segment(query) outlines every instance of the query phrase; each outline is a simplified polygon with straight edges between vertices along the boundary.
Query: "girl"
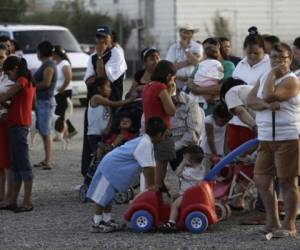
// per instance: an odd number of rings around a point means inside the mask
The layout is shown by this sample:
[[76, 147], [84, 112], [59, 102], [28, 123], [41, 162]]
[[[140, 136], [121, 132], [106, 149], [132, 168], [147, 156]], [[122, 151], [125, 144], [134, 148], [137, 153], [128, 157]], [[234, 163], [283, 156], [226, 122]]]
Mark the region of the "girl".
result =
[[[12, 175], [12, 194], [10, 199], [5, 206], [1, 207], [1, 209], [14, 210], [16, 213], [32, 211], [33, 207], [31, 197], [33, 180], [32, 169], [29, 160], [29, 149], [27, 139], [29, 130], [32, 120], [32, 109], [35, 92], [35, 88], [32, 82], [31, 74], [27, 67], [26, 59], [14, 56], [10, 56], [5, 61], [3, 67], [4, 72], [8, 75], [9, 79], [16, 83], [4, 94], [0, 94], [0, 104], [9, 99], [12, 99], [11, 103], [8, 110], [7, 119], [9, 130], [9, 138], [12, 161], [12, 167], [11, 171]], [[24, 198], [21, 206], [17, 207], [17, 200], [22, 183], [24, 183]]]
[[[65, 51], [62, 47], [57, 45], [58, 46], [54, 46], [53, 53], [53, 59], [56, 63], [57, 77], [55, 89], [55, 98], [57, 106], [56, 105], [55, 114], [65, 120], [65, 116], [66, 110], [68, 106], [67, 98], [72, 98], [72, 86], [71, 82], [72, 78], [72, 71], [70, 61]], [[78, 133], [69, 119], [67, 119], [66, 122], [68, 126], [68, 132], [70, 138]]]
[[[171, 117], [176, 113], [176, 108], [172, 101], [171, 96], [175, 91], [176, 86], [175, 81], [176, 74], [176, 70], [174, 66], [171, 62], [165, 60], [161, 60], [157, 65], [151, 77], [151, 82], [145, 86], [142, 94], [145, 123], [145, 126], [151, 117], [161, 117], [164, 121], [168, 129], [172, 128], [171, 127]], [[159, 187], [162, 185], [166, 174], [167, 166], [168, 162], [176, 158], [174, 142], [171, 136], [169, 131], [164, 141], [158, 144], [154, 147], [155, 158], [157, 162], [156, 183]]]
[[94, 85], [94, 94], [90, 100], [88, 110], [88, 133], [87, 131], [89, 145], [92, 153], [96, 153], [98, 142], [102, 140], [106, 136], [107, 136], [110, 131], [111, 126], [112, 116], [111, 108], [119, 107], [128, 104], [134, 100], [135, 96], [130, 96], [128, 99], [119, 101], [113, 101], [109, 100], [112, 93], [111, 84], [107, 79], [103, 78], [96, 78]]

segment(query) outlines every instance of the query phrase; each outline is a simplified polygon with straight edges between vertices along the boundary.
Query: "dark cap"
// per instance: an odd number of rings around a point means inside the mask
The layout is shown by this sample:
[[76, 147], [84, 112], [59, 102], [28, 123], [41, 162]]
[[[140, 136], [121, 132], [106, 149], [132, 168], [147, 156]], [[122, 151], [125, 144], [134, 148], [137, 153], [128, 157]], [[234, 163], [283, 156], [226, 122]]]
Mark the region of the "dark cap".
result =
[[96, 31], [96, 36], [105, 37], [109, 36], [110, 34], [111, 36], [111, 31], [109, 27], [105, 26], [100, 26]]

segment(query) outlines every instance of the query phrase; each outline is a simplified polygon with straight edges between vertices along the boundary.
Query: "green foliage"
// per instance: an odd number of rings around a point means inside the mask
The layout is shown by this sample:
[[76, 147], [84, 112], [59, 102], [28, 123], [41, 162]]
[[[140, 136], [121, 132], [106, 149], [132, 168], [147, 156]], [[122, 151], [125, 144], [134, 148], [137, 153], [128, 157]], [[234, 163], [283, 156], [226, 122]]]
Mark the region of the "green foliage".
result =
[[28, 4], [26, 0], [1, 0], [0, 11], [0, 21], [1, 23], [10, 22], [19, 22], [24, 14], [28, 7]]
[[109, 26], [118, 33], [122, 35], [120, 39], [123, 46], [126, 42], [130, 33], [130, 28], [127, 19], [120, 15], [115, 18], [110, 17], [106, 14], [98, 13], [91, 13], [87, 11], [82, 0], [75, 0], [71, 1], [58, 1], [50, 12], [38, 12], [26, 15], [22, 19], [22, 23], [54, 25], [59, 25], [64, 26], [69, 28], [80, 43], [94, 43], [95, 39], [95, 30], [101, 25], [105, 25]]
[[214, 28], [214, 36], [217, 37], [226, 37], [230, 39], [231, 35], [229, 24], [229, 21], [227, 20], [223, 17], [217, 12], [216, 15], [213, 20]]

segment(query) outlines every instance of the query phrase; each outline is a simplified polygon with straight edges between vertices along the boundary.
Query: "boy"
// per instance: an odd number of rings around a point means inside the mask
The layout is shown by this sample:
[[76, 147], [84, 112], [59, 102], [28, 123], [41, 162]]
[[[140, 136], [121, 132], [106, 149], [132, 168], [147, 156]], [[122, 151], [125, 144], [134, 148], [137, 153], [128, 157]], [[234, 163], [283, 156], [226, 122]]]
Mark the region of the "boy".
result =
[[157, 143], [162, 141], [166, 130], [166, 126], [163, 120], [157, 116], [149, 119], [146, 128], [146, 134], [142, 136], [132, 140], [110, 152], [102, 159], [92, 180], [92, 182], [87, 193], [87, 197], [94, 201], [96, 204], [93, 227], [95, 228], [97, 232], [109, 232], [120, 229], [122, 227], [111, 219], [112, 202], [116, 192], [125, 192], [142, 171], [145, 177], [146, 187], [147, 188], [155, 189], [154, 185], [155, 181], [155, 163], [153, 147], [153, 143]]
[[183, 154], [183, 159], [182, 161], [176, 170], [176, 174], [180, 180], [180, 186], [179, 197], [172, 203], [171, 208], [169, 219], [166, 223], [161, 225], [160, 228], [163, 231], [172, 231], [176, 229], [176, 222], [178, 215], [178, 211], [182, 203], [184, 193], [187, 189], [196, 185], [204, 179], [205, 172], [205, 168], [201, 163], [204, 155], [203, 150], [197, 145], [189, 145], [185, 150]]

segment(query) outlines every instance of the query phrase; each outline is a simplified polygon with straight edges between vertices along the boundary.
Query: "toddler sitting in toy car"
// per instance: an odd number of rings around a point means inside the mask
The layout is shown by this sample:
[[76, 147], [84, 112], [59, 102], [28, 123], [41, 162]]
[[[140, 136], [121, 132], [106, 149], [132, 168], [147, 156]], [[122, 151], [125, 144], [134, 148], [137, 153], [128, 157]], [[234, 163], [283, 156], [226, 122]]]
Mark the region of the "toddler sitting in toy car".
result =
[[178, 217], [178, 210], [180, 207], [183, 199], [183, 195], [185, 191], [189, 188], [194, 186], [204, 179], [205, 173], [205, 168], [202, 164], [204, 154], [202, 149], [197, 145], [191, 145], [186, 148], [184, 152], [182, 161], [176, 170], [176, 175], [179, 177], [180, 183], [179, 197], [173, 202], [171, 206], [171, 210], [168, 222], [165, 223], [160, 226], [160, 229], [164, 231], [172, 231], [176, 229], [176, 221]]

